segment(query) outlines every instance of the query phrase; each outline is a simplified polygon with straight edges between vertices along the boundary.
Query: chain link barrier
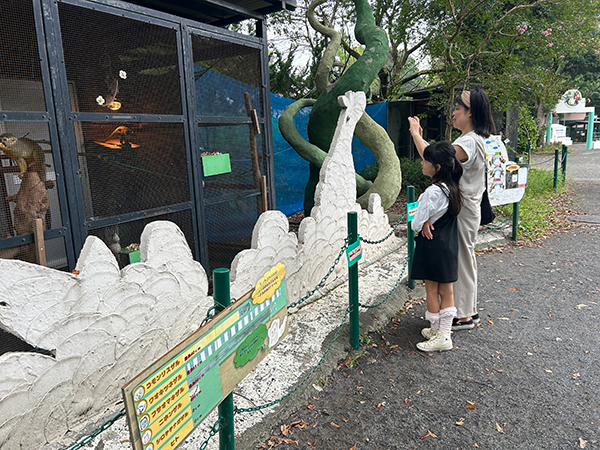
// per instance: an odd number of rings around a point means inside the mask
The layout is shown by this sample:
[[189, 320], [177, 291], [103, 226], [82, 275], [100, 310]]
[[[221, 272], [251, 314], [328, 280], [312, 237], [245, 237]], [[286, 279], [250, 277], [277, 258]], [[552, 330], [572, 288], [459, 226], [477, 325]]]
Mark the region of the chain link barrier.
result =
[[407, 266], [409, 259], [408, 255], [405, 259], [404, 264], [397, 279], [395, 284], [391, 290], [382, 301], [376, 304], [372, 305], [365, 305], [359, 302], [358, 304], [360, 308], [361, 307], [369, 309], [378, 307], [386, 302], [391, 296], [395, 291], [400, 284]]
[[554, 161], [555, 159], [555, 157], [553, 156], [549, 159], [544, 161], [538, 162], [534, 162], [536, 163], [531, 162], [530, 161], [529, 166], [535, 166], [545, 164], [551, 161]]
[[333, 264], [330, 268], [327, 273], [322, 279], [316, 286], [315, 288], [308, 292], [309, 293], [297, 301], [292, 303], [288, 305], [288, 309], [290, 308], [294, 308], [306, 301], [309, 298], [319, 289], [324, 286], [326, 281], [334, 270], [336, 266], [339, 262], [346, 249], [348, 248], [348, 239], [345, 237], [344, 244], [340, 250], [340, 251]]
[[71, 450], [77, 450], [81, 448], [91, 442], [94, 438], [114, 424], [114, 423], [126, 413], [124, 407], [117, 415], [108, 421], [90, 435], [86, 437], [73, 446], [68, 449]]
[[391, 231], [383, 238], [379, 240], [375, 241], [370, 241], [359, 236], [360, 241], [365, 243], [368, 244], [374, 244], [376, 245], [382, 243], [394, 234], [396, 230], [402, 222], [404, 218], [405, 214], [404, 212]]
[[208, 438], [200, 445], [199, 450], [205, 450], [208, 445], [210, 441], [223, 427], [223, 418], [219, 418], [211, 427]]

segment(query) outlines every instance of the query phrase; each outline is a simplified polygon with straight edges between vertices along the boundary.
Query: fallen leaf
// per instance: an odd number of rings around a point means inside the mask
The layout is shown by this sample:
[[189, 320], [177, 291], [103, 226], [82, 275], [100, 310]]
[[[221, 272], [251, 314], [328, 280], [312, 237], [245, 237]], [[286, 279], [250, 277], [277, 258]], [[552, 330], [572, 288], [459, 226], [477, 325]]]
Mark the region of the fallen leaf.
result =
[[421, 435], [421, 439], [425, 439], [430, 437], [437, 438], [437, 436], [429, 430], [428, 431], [428, 432], [422, 436]]
[[354, 446], [349, 449], [351, 450], [356, 450], [356, 446], [357, 444], [356, 442]]
[[333, 422], [330, 422], [330, 425], [335, 428], [339, 428], [341, 427]]
[[519, 289], [514, 287], [510, 287], [512, 288], [508, 288], [513, 291], [518, 291]]
[[488, 320], [488, 321], [491, 325], [495, 325], [494, 324], [492, 320]]
[[283, 442], [287, 444], [293, 444], [297, 446], [298, 446], [299, 442], [299, 441], [296, 440], [296, 441], [289, 439], [282, 439], [282, 443]]
[[586, 441], [582, 438], [580, 436], [579, 441], [579, 445], [581, 449], [582, 447], [582, 449], [586, 447], [586, 445], [587, 441]]
[[288, 432], [290, 432], [290, 426], [285, 424], [282, 424], [280, 427], [281, 433], [285, 436], [287, 436]]
[[460, 426], [464, 424], [465, 418], [462, 417], [458, 420], [460, 421], [455, 422], [455, 424]]
[[496, 425], [495, 423], [497, 431], [501, 433], [504, 433], [504, 431], [502, 427], [496, 422]]
[[309, 424], [306, 422], [302, 420], [298, 421], [297, 421], [290, 423], [290, 426], [295, 427], [301, 429], [306, 428]]
[[383, 351], [386, 355], [390, 353], [386, 350], [382, 348], [382, 353]]
[[476, 407], [476, 406], [473, 402], [467, 401], [468, 405], [467, 404], [466, 408], [475, 409]]
[[398, 347], [399, 346], [395, 344], [391, 346], [390, 345], [390, 349], [394, 349]]
[[575, 379], [576, 379], [580, 377], [580, 373], [574, 373], [572, 377], [570, 378]]

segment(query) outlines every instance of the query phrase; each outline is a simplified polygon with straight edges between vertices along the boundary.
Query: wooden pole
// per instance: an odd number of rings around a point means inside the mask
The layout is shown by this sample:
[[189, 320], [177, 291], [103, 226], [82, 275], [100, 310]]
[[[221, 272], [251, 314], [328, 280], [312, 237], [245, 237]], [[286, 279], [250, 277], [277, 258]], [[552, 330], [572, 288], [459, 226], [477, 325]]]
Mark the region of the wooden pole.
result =
[[[259, 160], [257, 150], [256, 135], [261, 133], [258, 124], [258, 118], [255, 110], [252, 109], [249, 92], [245, 92], [244, 95], [245, 103], [247, 114], [252, 120], [252, 122], [249, 126], [250, 148], [249, 152], [251, 157], [254, 186], [257, 190], [262, 188], [262, 176], [260, 170]], [[259, 215], [267, 209], [264, 207], [263, 200], [257, 198], [257, 207]], [[263, 197], [265, 194], [263, 191]]]
[[43, 235], [44, 231], [44, 221], [40, 218], [36, 218], [34, 224], [34, 238], [35, 244], [36, 260], [39, 265], [46, 266], [46, 255], [44, 237]]

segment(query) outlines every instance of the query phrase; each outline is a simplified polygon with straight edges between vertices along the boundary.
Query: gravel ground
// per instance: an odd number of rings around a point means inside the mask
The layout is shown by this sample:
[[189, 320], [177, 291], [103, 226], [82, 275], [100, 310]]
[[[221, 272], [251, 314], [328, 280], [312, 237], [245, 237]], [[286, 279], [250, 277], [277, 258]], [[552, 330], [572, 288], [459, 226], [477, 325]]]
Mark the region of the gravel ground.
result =
[[427, 325], [423, 319], [425, 308], [422, 288], [415, 289], [408, 309], [370, 335], [361, 357], [343, 360], [328, 379], [313, 380], [314, 388], [307, 396], [305, 406], [289, 415], [257, 448], [270, 449], [472, 449], [555, 449], [600, 448], [600, 281], [598, 255], [600, 248], [600, 221], [591, 220], [600, 216], [600, 183], [592, 169], [600, 165], [600, 150], [589, 150], [576, 145], [569, 156], [567, 175], [574, 189], [573, 226], [563, 232], [550, 236], [540, 245], [529, 247], [511, 244], [500, 250], [479, 255], [479, 304], [482, 320], [479, 327], [453, 333], [454, 351], [426, 355], [416, 350], [415, 344], [421, 340], [420, 329]]

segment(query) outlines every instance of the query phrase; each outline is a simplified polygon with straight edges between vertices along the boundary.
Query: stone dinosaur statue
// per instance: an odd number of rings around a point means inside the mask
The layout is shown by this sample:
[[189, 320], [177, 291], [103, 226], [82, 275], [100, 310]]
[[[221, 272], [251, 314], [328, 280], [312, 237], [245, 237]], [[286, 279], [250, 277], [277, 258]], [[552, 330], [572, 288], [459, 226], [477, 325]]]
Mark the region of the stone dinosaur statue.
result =
[[[310, 176], [305, 191], [304, 212], [309, 216], [314, 203], [314, 194], [319, 175], [319, 171], [331, 143], [341, 108], [337, 101], [338, 97], [349, 91], [361, 91], [367, 93], [372, 82], [386, 63], [389, 50], [387, 35], [380, 27], [376, 26], [372, 10], [367, 0], [355, 0], [357, 19], [354, 33], [358, 41], [366, 47], [361, 57], [349, 67], [337, 82], [328, 86], [328, 76], [341, 41], [340, 33], [319, 22], [314, 15], [315, 8], [327, 0], [314, 0], [310, 6], [307, 15], [312, 28], [330, 38], [330, 42], [322, 57], [315, 79], [319, 96], [316, 101], [312, 99], [302, 99], [288, 106], [279, 119], [279, 127], [283, 136], [300, 155], [310, 163]], [[370, 193], [380, 194], [382, 207], [386, 209], [395, 202], [401, 186], [401, 169], [394, 145], [384, 129], [364, 113], [356, 126], [355, 134], [375, 155], [379, 170], [377, 178], [373, 183], [356, 174], [358, 202], [363, 208], [367, 208]], [[303, 139], [295, 128], [293, 118], [301, 109], [312, 105], [308, 126], [309, 143]]]

